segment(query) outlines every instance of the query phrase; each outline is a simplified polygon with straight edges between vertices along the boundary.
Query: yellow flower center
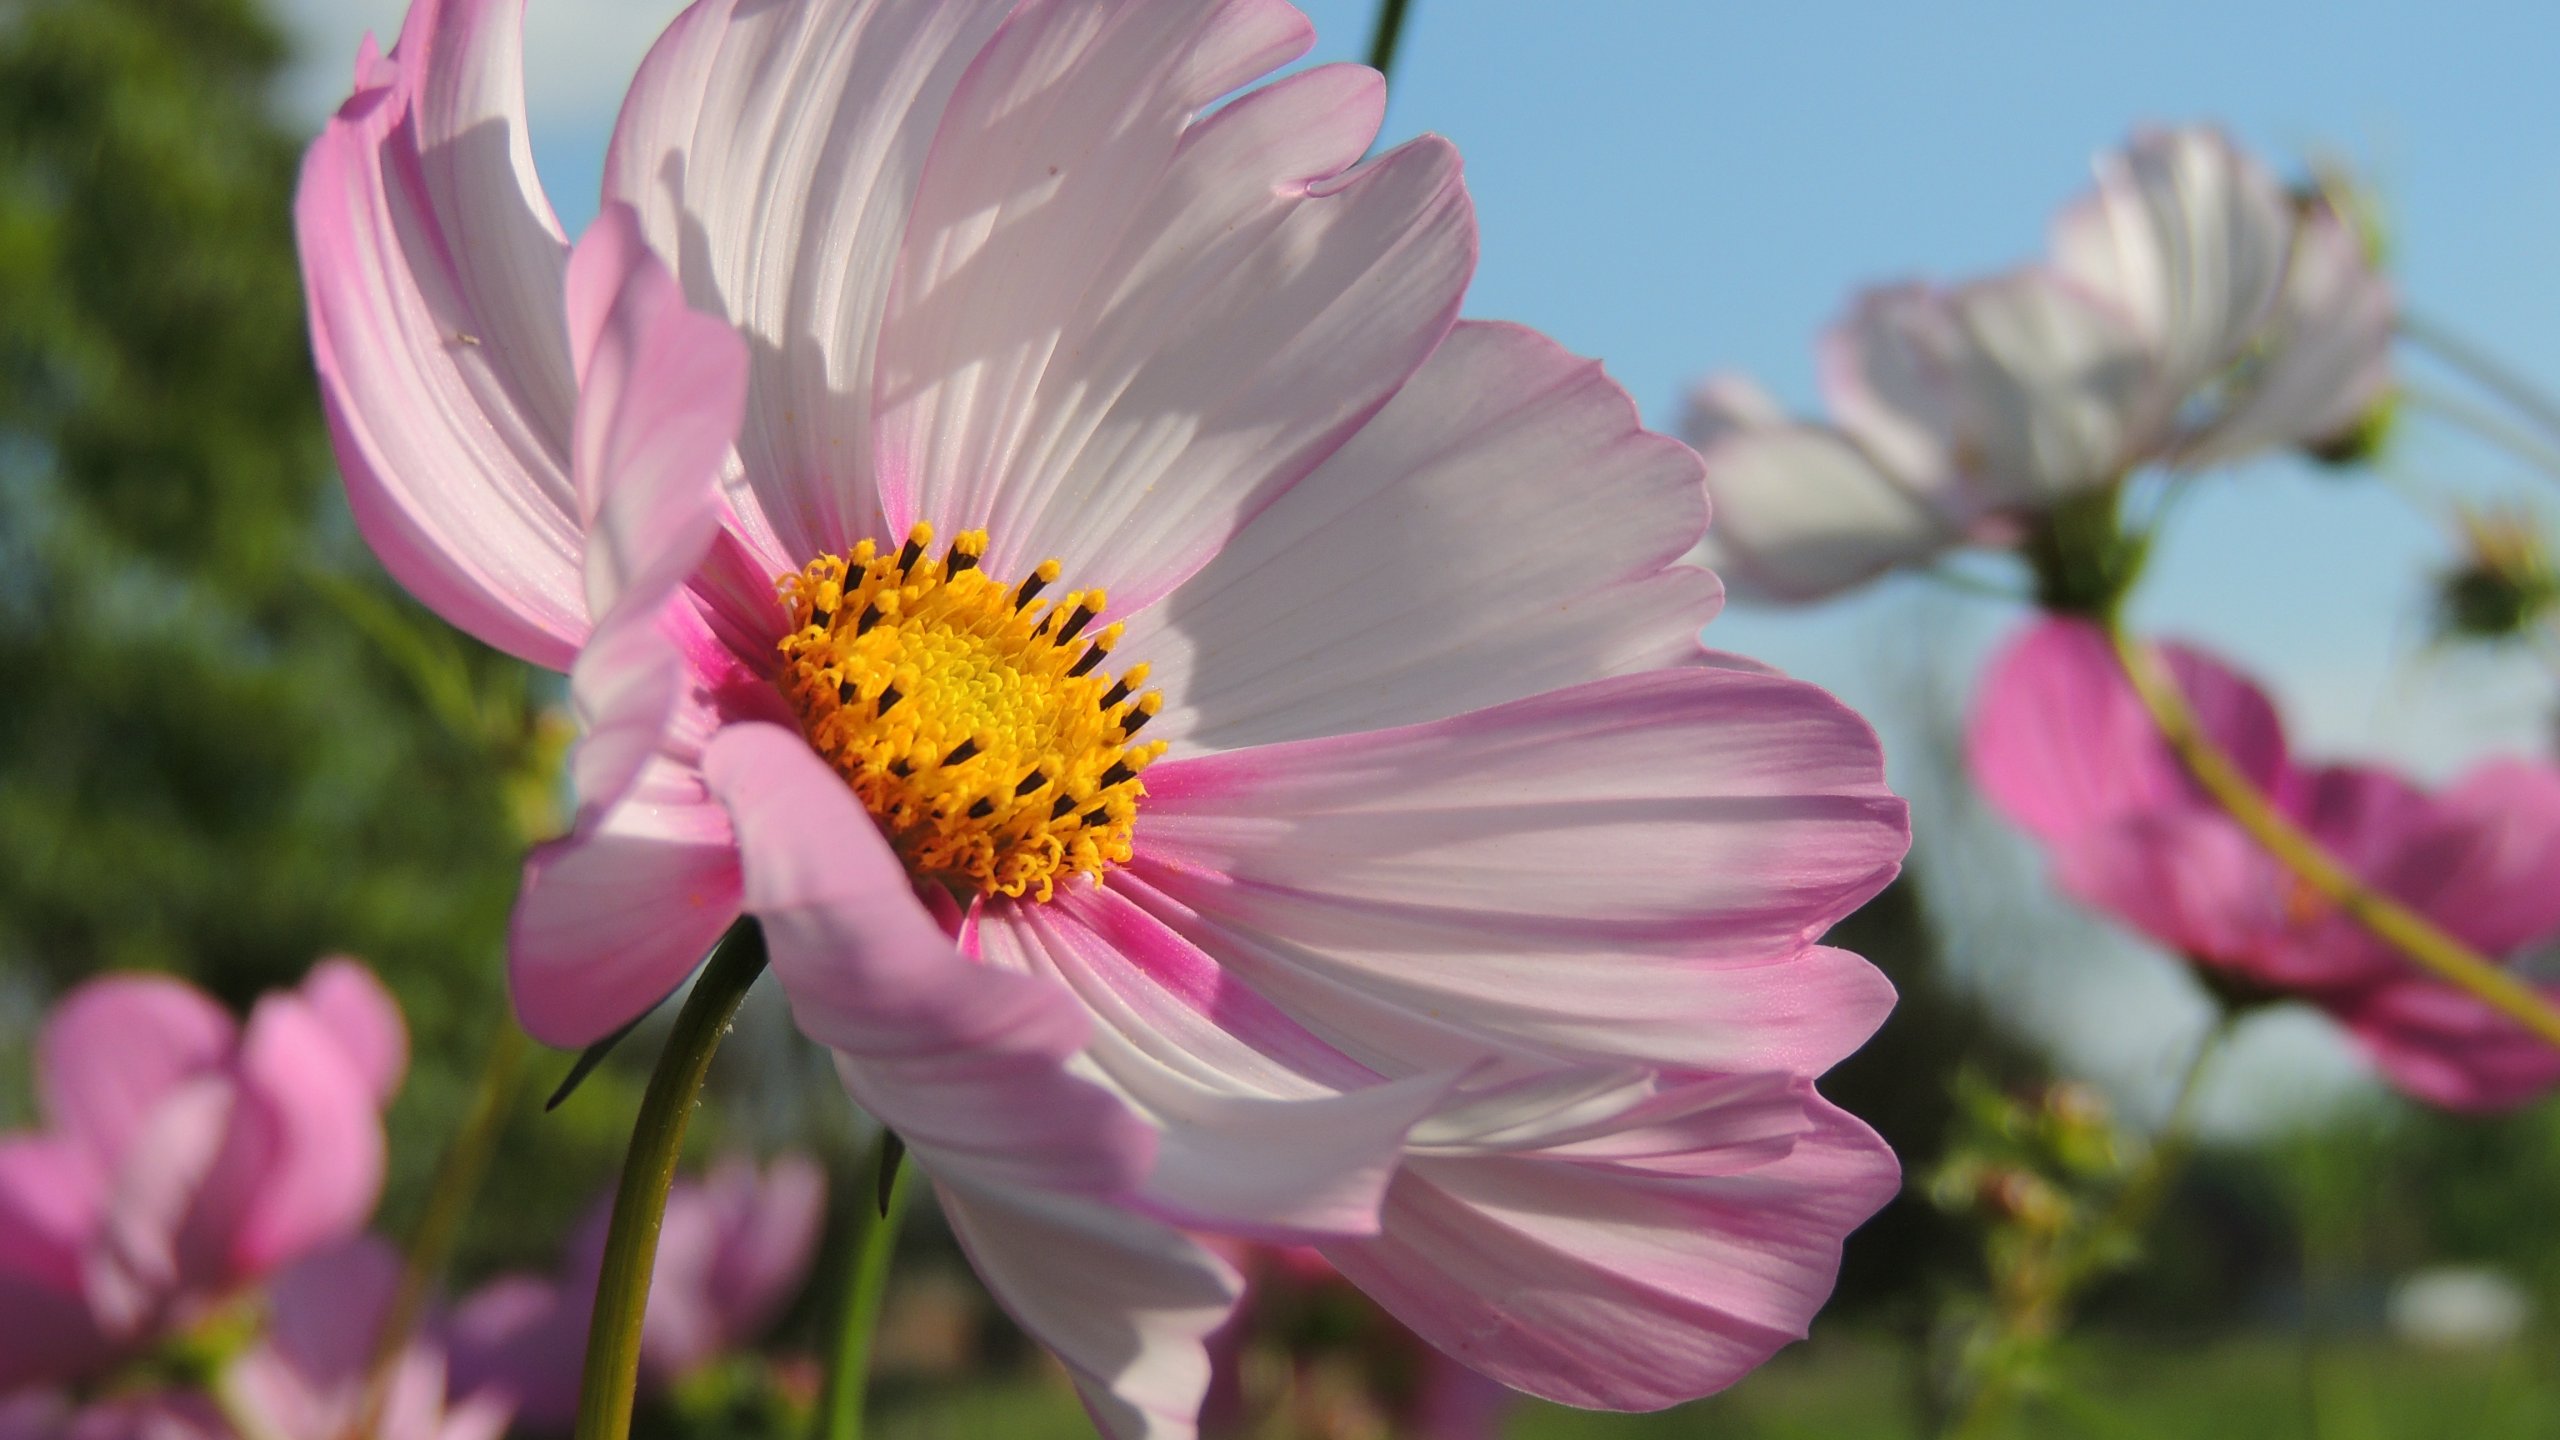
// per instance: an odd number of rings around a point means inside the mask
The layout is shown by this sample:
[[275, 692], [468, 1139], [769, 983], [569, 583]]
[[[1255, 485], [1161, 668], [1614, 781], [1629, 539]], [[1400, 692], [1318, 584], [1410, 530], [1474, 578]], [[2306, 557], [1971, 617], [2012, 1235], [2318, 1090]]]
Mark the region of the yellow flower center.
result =
[[1089, 636], [1083, 632], [1107, 602], [1103, 590], [1070, 591], [1048, 605], [1033, 598], [1060, 575], [1054, 558], [1011, 587], [977, 568], [988, 541], [984, 532], [964, 532], [939, 559], [931, 555], [932, 526], [918, 523], [902, 550], [885, 555], [865, 540], [847, 557], [821, 556], [779, 585], [795, 624], [783, 641], [781, 685], [814, 748], [844, 776], [914, 873], [965, 892], [1050, 899], [1061, 876], [1095, 873], [1129, 858], [1142, 772], [1166, 747], [1131, 739], [1162, 705], [1140, 663], [1116, 678], [1098, 668], [1123, 631], [1117, 623]]

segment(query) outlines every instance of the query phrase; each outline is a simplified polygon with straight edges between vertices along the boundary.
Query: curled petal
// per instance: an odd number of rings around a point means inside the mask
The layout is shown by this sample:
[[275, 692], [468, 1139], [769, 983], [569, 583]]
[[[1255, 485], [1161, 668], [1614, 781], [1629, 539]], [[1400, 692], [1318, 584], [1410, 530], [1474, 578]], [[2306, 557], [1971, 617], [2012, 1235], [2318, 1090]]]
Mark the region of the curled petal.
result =
[[588, 626], [581, 585], [582, 529], [567, 467], [573, 388], [562, 306], [567, 246], [533, 176], [522, 106], [521, 0], [419, 0], [390, 59], [365, 65], [358, 89], [307, 155], [296, 199], [296, 225], [323, 399], [356, 521], [384, 565], [409, 591], [460, 628], [529, 662], [565, 670]]
[[579, 390], [572, 449], [572, 473], [588, 538], [584, 569], [587, 612], [601, 626], [620, 604], [645, 613], [659, 605], [703, 558], [720, 520], [719, 481], [743, 412], [748, 363], [744, 342], [726, 323], [688, 309], [672, 274], [645, 248], [634, 211], [617, 204], [606, 209], [572, 254], [567, 273], [567, 305]]

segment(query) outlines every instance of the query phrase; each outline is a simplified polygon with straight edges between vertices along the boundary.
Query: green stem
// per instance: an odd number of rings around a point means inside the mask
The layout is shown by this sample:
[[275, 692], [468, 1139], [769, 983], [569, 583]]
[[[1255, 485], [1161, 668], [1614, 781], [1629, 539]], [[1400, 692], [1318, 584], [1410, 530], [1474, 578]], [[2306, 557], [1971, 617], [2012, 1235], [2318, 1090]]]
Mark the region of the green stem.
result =
[[1382, 0], [1371, 44], [1368, 64], [1384, 76], [1391, 75], [1401, 33], [1409, 7], [1409, 0]]
[[2404, 312], [2398, 320], [2398, 331], [2404, 339], [2418, 345], [2504, 401], [2538, 425], [2548, 437], [2560, 442], [2560, 405], [2522, 375], [2455, 332], [2424, 317]]
[[525, 1056], [526, 1037], [510, 1015], [502, 1014], [489, 1044], [468, 1112], [439, 1160], [425, 1206], [407, 1247], [401, 1278], [374, 1349], [363, 1399], [349, 1440], [375, 1434], [393, 1373], [448, 1263], [486, 1174], [506, 1117], [506, 1109]]
[[2503, 415], [2465, 399], [2404, 381], [2399, 391], [2403, 405], [2428, 413], [2511, 455], [2549, 478], [2560, 479], [2560, 449]]
[[[2140, 1168], [2126, 1182], [2104, 1214], [2046, 1269], [2048, 1277], [2026, 1302], [2003, 1318], [2004, 1331], [2013, 1338], [2040, 1326], [2048, 1336], [2060, 1334], [2069, 1323], [2071, 1304], [2081, 1290], [2109, 1270], [2124, 1242], [2146, 1233], [2188, 1153], [2204, 1078], [2232, 1028], [2234, 1017], [2226, 1009], [2202, 1038], [2182, 1074], [2170, 1111]], [[1985, 1440], [1999, 1433], [2019, 1392], [2013, 1368], [1990, 1373], [1974, 1391], [1959, 1421], [1947, 1431], [1953, 1440]]]
[[2183, 694], [2146, 648], [2117, 628], [2111, 632], [2120, 663], [2163, 738], [2197, 782], [2245, 832], [2298, 879], [2374, 935], [2440, 979], [2491, 1006], [2552, 1045], [2560, 1046], [2560, 1014], [2538, 992], [2415, 912], [2365, 885], [2283, 814], [2203, 732]]
[[821, 1440], [861, 1440], [872, 1347], [907, 1187], [905, 1169], [900, 1165], [901, 1149], [885, 1128], [873, 1149], [867, 1170], [872, 1183], [863, 1187], [853, 1209], [853, 1259], [847, 1275], [836, 1349], [821, 1405]]
[[633, 1415], [643, 1323], [664, 1210], [686, 1130], [715, 1051], [744, 996], [767, 963], [766, 947], [759, 925], [750, 916], [731, 928], [699, 975], [678, 1016], [644, 1094], [617, 1191], [606, 1242], [583, 1373], [575, 1440], [625, 1440]]

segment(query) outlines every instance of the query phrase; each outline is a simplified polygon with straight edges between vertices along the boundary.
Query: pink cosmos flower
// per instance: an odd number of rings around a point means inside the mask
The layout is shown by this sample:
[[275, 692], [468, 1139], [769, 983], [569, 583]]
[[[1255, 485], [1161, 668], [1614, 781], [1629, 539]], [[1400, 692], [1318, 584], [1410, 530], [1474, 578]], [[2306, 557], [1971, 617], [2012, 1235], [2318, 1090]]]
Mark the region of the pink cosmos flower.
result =
[[508, 1429], [509, 1411], [503, 1396], [450, 1384], [442, 1343], [431, 1333], [414, 1337], [393, 1364], [369, 1429], [362, 1429], [378, 1344], [401, 1277], [401, 1256], [376, 1237], [362, 1236], [300, 1262], [277, 1277], [270, 1289], [265, 1329], [257, 1344], [230, 1364], [221, 1381], [230, 1412], [241, 1421], [242, 1440], [341, 1440], [360, 1433], [368, 1440], [498, 1440]]
[[567, 670], [582, 721], [576, 828], [529, 864], [510, 971], [524, 1022], [549, 1043], [587, 1044], [658, 1002], [742, 913], [757, 918], [802, 1029], [833, 1049], [854, 1099], [903, 1137], [988, 1285], [1069, 1366], [1113, 1435], [1188, 1435], [1239, 1277], [1191, 1231], [1310, 1243], [1434, 1344], [1505, 1383], [1586, 1406], [1660, 1407], [1727, 1384], [1801, 1331], [1831, 1285], [1841, 1237], [1893, 1192], [1891, 1156], [1808, 1083], [1873, 1030], [1891, 991], [1864, 962], [1812, 942], [1895, 872], [1908, 832], [1866, 726], [1819, 690], [1698, 648], [1720, 585], [1679, 562], [1707, 520], [1695, 455], [1643, 430], [1615, 384], [1530, 331], [1455, 320], [1476, 244], [1454, 151], [1427, 137], [1363, 163], [1384, 103], [1375, 73], [1329, 65], [1242, 92], [1311, 43], [1305, 19], [1281, 0], [702, 0], [643, 64], [616, 130], [599, 224], [572, 249], [528, 166], [512, 0], [423, 0], [310, 155], [297, 208], [316, 352], [355, 516], [392, 573], [459, 627], [531, 661]]
[[[680, 1178], [670, 1190], [644, 1321], [641, 1384], [661, 1392], [722, 1357], [745, 1349], [762, 1336], [802, 1285], [821, 1236], [825, 1198], [824, 1172], [805, 1156], [781, 1156], [761, 1170], [745, 1157], [731, 1156], [700, 1180]], [[450, 1329], [457, 1388], [507, 1394], [522, 1425], [550, 1433], [574, 1425], [580, 1378], [612, 1199], [601, 1199], [572, 1239], [557, 1278], [515, 1274], [490, 1281], [457, 1306]]]
[[0, 1137], [0, 1389], [89, 1378], [284, 1265], [360, 1230], [379, 1196], [385, 1161], [381, 1114], [406, 1069], [406, 1034], [395, 1002], [360, 964], [336, 959], [317, 965], [298, 990], [261, 998], [244, 1027], [204, 995], [174, 978], [134, 974], [94, 979], [65, 996], [46, 1021], [36, 1051], [44, 1129]]
[[1716, 376], [1693, 394], [1686, 431], [1706, 455], [1719, 522], [1702, 553], [1740, 594], [1781, 601], [1817, 600], [1959, 544], [2010, 544], [2027, 520], [2065, 497], [2111, 484], [2146, 464], [2192, 469], [2283, 446], [2323, 446], [2351, 430], [2387, 389], [2395, 299], [2350, 223], [2323, 199], [2297, 199], [2217, 129], [2139, 132], [2125, 150], [2099, 159], [2097, 185], [2058, 216], [2048, 261], [1953, 287], [1910, 282], [1865, 292], [1821, 342], [1821, 385], [1831, 422], [1797, 422], [1743, 376]]
[[[1967, 737], [1971, 769], [1991, 804], [2050, 849], [2062, 889], [2184, 955], [2223, 993], [2240, 999], [2303, 998], [2338, 1018], [2394, 1086], [2429, 1103], [2468, 1111], [2516, 1105], [2560, 1087], [2560, 1053], [2482, 1002], [2433, 978], [2305, 888], [2195, 786], [2163, 742], [2096, 626], [2052, 618], [2015, 640], [1986, 670]], [[2489, 956], [2519, 960], [2559, 940], [2560, 774], [2545, 764], [2492, 760], [2434, 795], [2376, 768], [2298, 765], [2289, 755], [2274, 707], [2252, 683], [2202, 653], [2171, 645], [2163, 656], [2207, 733], [2287, 814], [2357, 876]]]

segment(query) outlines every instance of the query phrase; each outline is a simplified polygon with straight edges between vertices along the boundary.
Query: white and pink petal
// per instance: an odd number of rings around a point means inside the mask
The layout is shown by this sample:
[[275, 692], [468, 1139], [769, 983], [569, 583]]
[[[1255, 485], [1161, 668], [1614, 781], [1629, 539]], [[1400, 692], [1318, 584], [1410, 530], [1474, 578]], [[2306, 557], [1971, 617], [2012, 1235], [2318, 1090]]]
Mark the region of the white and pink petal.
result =
[[[1707, 523], [1697, 458], [1683, 445], [1643, 430], [1629, 398], [1598, 366], [1519, 326], [1462, 323], [1391, 402], [1327, 460], [1250, 521], [1168, 599], [1134, 616], [1118, 657], [1146, 660], [1168, 703], [1149, 731], [1180, 755], [1429, 721], [1576, 683], [1687, 662], [1719, 599], [1714, 577], [1676, 563]], [[1558, 491], [1558, 476], [1573, 476], [1569, 497]]]
[[522, 103], [521, 0], [419, 0], [391, 57], [364, 65], [359, 88], [310, 149], [296, 197], [296, 222], [321, 391], [354, 516], [379, 558], [407, 589], [462, 630], [530, 662], [564, 670], [588, 627], [580, 580], [583, 541], [567, 464], [574, 386], [562, 303], [568, 247], [533, 176]]
[[1383, 112], [1382, 82], [1357, 67], [1320, 67], [1248, 93], [1202, 117], [1223, 96], [1303, 51], [1311, 37], [1304, 18], [1281, 0], [1224, 0], [1224, 4], [1030, 3], [1018, 9], [972, 69], [944, 116], [918, 198], [879, 352], [881, 484], [888, 522], [990, 530], [989, 570], [1010, 575], [1055, 555], [1075, 586], [1108, 588], [1115, 616], [1146, 607], [1199, 567], [1244, 522], [1315, 467], [1397, 390], [1447, 332], [1475, 260], [1475, 229], [1453, 149], [1426, 138], [1359, 166]]

